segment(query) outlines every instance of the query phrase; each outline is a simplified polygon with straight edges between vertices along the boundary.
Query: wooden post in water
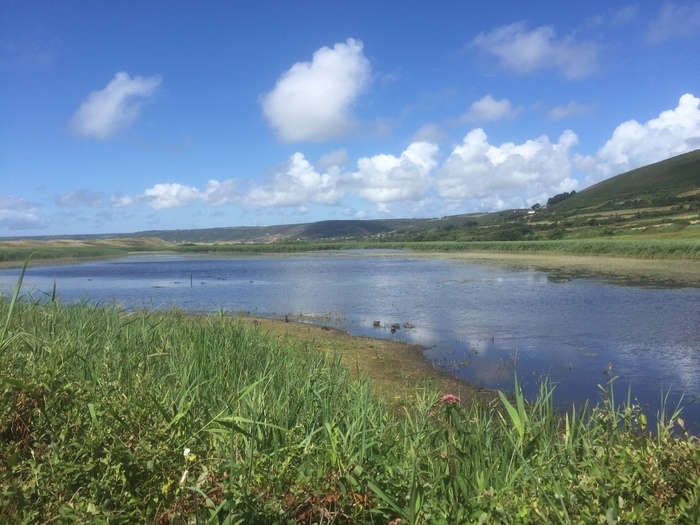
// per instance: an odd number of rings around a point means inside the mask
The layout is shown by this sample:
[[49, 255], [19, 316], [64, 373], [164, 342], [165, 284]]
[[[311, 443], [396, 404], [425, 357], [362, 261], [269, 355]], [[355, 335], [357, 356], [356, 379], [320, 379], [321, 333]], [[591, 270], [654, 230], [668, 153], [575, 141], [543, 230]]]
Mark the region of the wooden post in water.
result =
[[192, 271], [190, 276], [191, 288], [193, 285], [193, 275]]

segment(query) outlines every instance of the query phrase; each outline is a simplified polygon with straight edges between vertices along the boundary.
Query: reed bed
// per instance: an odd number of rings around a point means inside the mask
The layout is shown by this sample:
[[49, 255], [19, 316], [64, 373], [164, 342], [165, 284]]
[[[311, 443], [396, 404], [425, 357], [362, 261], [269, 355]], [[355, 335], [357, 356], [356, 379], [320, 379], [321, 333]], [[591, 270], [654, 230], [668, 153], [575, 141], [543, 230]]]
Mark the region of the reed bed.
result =
[[654, 418], [629, 398], [618, 406], [611, 383], [602, 387], [600, 404], [557, 415], [553, 407], [554, 387], [543, 385], [538, 398], [528, 404], [518, 391], [491, 404], [467, 406], [454, 396], [443, 396], [425, 386], [407, 384], [405, 401], [397, 408], [374, 393], [369, 379], [352, 379], [338, 357], [319, 354], [312, 343], [274, 338], [227, 315], [193, 317], [177, 311], [163, 313], [127, 312], [113, 306], [81, 303], [66, 306], [51, 298], [41, 304], [17, 295], [0, 300], [0, 523], [410, 523], [700, 523], [700, 446], [675, 409]]
[[650, 259], [655, 258], [700, 259], [700, 243], [695, 239], [579, 239], [573, 240], [521, 241], [473, 241], [469, 242], [449, 241], [410, 242], [374, 241], [358, 242], [354, 241], [338, 242], [310, 242], [255, 244], [187, 245], [177, 246], [174, 251], [182, 253], [297, 253], [328, 250], [376, 249], [414, 250], [418, 251], [523, 252], [626, 257]]
[[85, 259], [111, 258], [122, 257], [128, 254], [127, 250], [122, 248], [114, 247], [73, 246], [59, 247], [0, 247], [0, 263], [9, 262], [20, 262], [20, 264], [30, 257], [35, 260]]

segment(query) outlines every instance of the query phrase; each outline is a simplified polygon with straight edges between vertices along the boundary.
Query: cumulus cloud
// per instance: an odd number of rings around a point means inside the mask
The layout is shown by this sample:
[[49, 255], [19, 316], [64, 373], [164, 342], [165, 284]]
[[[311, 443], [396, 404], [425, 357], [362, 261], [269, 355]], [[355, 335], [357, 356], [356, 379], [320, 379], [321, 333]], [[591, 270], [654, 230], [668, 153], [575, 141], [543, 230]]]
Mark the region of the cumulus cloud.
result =
[[[661, 112], [658, 117], [642, 124], [633, 120], [620, 124], [596, 155], [584, 157], [573, 152], [579, 140], [574, 132], [567, 130], [554, 142], [545, 135], [520, 143], [491, 144], [482, 128], [471, 130], [441, 163], [441, 151], [434, 142], [419, 140], [412, 142], [401, 154], [383, 153], [358, 159], [355, 168], [345, 168], [351, 164], [345, 149], [330, 151], [314, 165], [298, 151], [268, 179], [239, 190], [237, 180], [209, 180], [203, 189], [176, 183], [160, 183], [134, 197], [111, 197], [112, 209], [143, 203], [156, 210], [186, 206], [197, 202], [211, 207], [230, 204], [262, 208], [293, 208], [304, 211], [312, 204], [336, 206], [353, 216], [367, 216], [366, 206], [374, 205], [379, 213], [386, 213], [398, 205], [404, 210], [424, 210], [436, 203], [442, 210], [485, 211], [528, 207], [559, 193], [579, 189], [579, 181], [572, 177], [573, 167], [578, 175], [587, 174], [589, 183], [679, 154], [700, 148], [700, 99], [685, 93], [675, 109]], [[76, 192], [64, 197], [64, 204], [96, 201], [97, 195]], [[574, 113], [588, 107], [573, 102], [559, 110], [561, 115]], [[24, 207], [14, 200], [13, 213], [18, 214]]]
[[203, 194], [197, 188], [176, 183], [161, 183], [155, 185], [144, 192], [140, 199], [156, 210], [179, 207], [185, 206], [195, 201], [200, 201], [204, 199]]
[[657, 44], [669, 39], [677, 37], [689, 37], [700, 35], [700, 1], [682, 3], [668, 2], [663, 5], [658, 15], [651, 24], [648, 31], [647, 36], [648, 41], [652, 43]]
[[430, 176], [437, 163], [438, 146], [428, 142], [414, 142], [398, 157], [388, 154], [382, 154], [371, 157], [362, 158], [357, 162], [358, 170], [351, 175], [355, 192], [368, 201], [379, 204], [386, 204], [398, 201], [414, 201], [424, 198], [428, 190], [431, 180]]
[[611, 137], [595, 156], [576, 156], [575, 161], [578, 169], [588, 173], [587, 181], [593, 183], [626, 171], [700, 148], [700, 99], [690, 94], [684, 94], [675, 109], [664, 111], [657, 117], [643, 124], [633, 120], [622, 123], [615, 129]]
[[577, 41], [572, 35], [557, 39], [553, 27], [544, 26], [529, 30], [525, 22], [518, 22], [510, 25], [499, 27], [487, 33], [483, 32], [476, 36], [473, 42], [482, 52], [497, 57], [502, 67], [518, 74], [529, 74], [538, 70], [551, 68], [559, 70], [566, 78], [577, 79], [589, 76], [596, 70], [599, 51], [598, 46], [591, 42]]
[[56, 197], [55, 201], [58, 206], [65, 207], [87, 207], [98, 208], [102, 206], [102, 193], [98, 192], [92, 192], [85, 190], [77, 190]]
[[135, 197], [126, 196], [112, 197], [111, 203], [114, 208], [121, 208], [141, 202], [156, 210], [184, 207], [193, 203], [200, 202], [212, 206], [219, 206], [237, 201], [239, 197], [237, 193], [237, 181], [233, 179], [222, 181], [212, 179], [207, 182], [205, 189], [201, 190], [196, 187], [184, 185], [177, 183], [161, 183], [157, 184]]
[[462, 143], [455, 148], [438, 172], [436, 178], [437, 195], [441, 198], [452, 202], [455, 207], [467, 205], [467, 209], [492, 210], [527, 207], [552, 195], [578, 188], [578, 182], [570, 177], [571, 170], [570, 155], [571, 148], [577, 144], [578, 138], [572, 131], [565, 131], [554, 144], [545, 135], [522, 144], [506, 143], [496, 146], [489, 143], [486, 133], [478, 128], [466, 134]]
[[70, 128], [75, 135], [86, 138], [107, 139], [111, 137], [119, 131], [131, 125], [137, 119], [144, 104], [149, 100], [159, 87], [162, 79], [157, 75], [145, 78], [138, 76], [132, 78], [125, 72], [119, 72], [109, 84], [102, 90], [92, 92], [87, 99], [73, 116], [69, 124]]
[[508, 99], [495, 100], [491, 95], [487, 95], [481, 99], [474, 102], [467, 113], [460, 119], [464, 122], [470, 122], [474, 123], [479, 122], [495, 121], [499, 120], [513, 118], [522, 111], [521, 107], [514, 107]]
[[558, 106], [554, 107], [548, 111], [547, 116], [548, 119], [554, 121], [574, 116], [585, 115], [590, 113], [595, 109], [595, 105], [589, 105], [581, 104], [575, 101], [570, 101], [569, 103], [563, 106]]
[[312, 164], [301, 153], [297, 152], [291, 158], [284, 171], [276, 174], [270, 181], [263, 185], [252, 188], [248, 193], [244, 201], [247, 205], [258, 206], [281, 206], [285, 207], [300, 206], [306, 203], [333, 204], [343, 195], [338, 185], [339, 176], [336, 169], [331, 166], [330, 173], [318, 173]]
[[338, 43], [332, 48], [324, 47], [315, 52], [311, 62], [300, 62], [295, 64], [279, 78], [273, 90], [262, 97], [261, 102], [264, 115], [281, 140], [285, 142], [312, 141], [319, 142], [341, 137], [352, 128], [353, 121], [349, 111], [352, 104], [369, 83], [371, 68], [368, 59], [364, 56], [362, 43], [351, 38], [344, 43]]
[[0, 228], [5, 228], [11, 230], [26, 230], [46, 227], [44, 222], [41, 217], [39, 207], [35, 204], [24, 199], [0, 195]]

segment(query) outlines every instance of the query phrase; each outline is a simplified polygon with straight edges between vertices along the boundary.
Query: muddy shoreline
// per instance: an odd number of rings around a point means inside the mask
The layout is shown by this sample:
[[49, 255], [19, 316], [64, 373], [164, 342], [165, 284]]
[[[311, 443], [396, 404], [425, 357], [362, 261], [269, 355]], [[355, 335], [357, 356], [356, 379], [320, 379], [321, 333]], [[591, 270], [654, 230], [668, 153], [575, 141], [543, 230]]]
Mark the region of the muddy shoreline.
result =
[[366, 378], [371, 381], [372, 387], [377, 389], [393, 403], [403, 405], [410, 402], [417, 389], [422, 387], [435, 389], [443, 395], [450, 394], [457, 395], [466, 403], [476, 402], [487, 403], [497, 398], [496, 392], [475, 386], [451, 375], [432, 365], [424, 357], [424, 347], [404, 342], [364, 336], [353, 336], [344, 331], [324, 326], [280, 319], [242, 315], [237, 317], [245, 324], [256, 327], [271, 336], [289, 340], [294, 343], [308, 343], [329, 357], [340, 356], [341, 364], [347, 368], [354, 377]]

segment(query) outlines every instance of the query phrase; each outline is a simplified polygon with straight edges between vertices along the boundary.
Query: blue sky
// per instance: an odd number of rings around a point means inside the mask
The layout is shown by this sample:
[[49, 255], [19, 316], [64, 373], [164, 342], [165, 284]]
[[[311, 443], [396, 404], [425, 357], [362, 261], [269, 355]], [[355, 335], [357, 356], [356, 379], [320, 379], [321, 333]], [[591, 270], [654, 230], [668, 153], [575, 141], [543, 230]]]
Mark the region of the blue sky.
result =
[[284, 224], [333, 219], [436, 216], [527, 207], [564, 191], [576, 190], [633, 168], [700, 148], [700, 1], [622, 3], [605, 1], [574, 2], [468, 1], [296, 1], [65, 1], [0, 0], [0, 236], [21, 236], [131, 232], [148, 230]]

